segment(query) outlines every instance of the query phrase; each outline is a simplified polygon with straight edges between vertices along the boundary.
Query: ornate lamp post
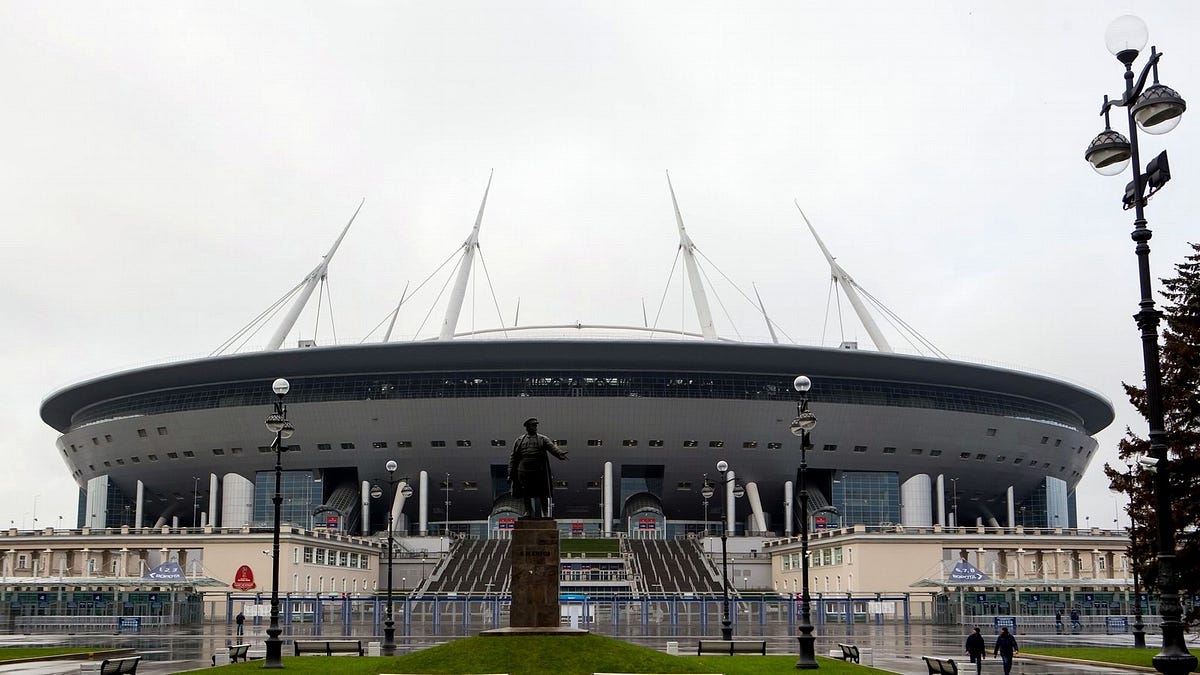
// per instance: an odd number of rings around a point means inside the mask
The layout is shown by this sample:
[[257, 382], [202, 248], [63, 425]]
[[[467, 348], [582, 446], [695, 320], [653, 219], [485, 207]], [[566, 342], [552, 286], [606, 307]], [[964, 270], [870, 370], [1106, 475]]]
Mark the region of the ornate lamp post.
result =
[[[393, 610], [393, 543], [394, 539], [393, 508], [396, 492], [395, 487], [398, 481], [394, 476], [398, 466], [397, 461], [389, 460], [384, 467], [388, 473], [387, 481], [389, 485], [388, 494], [390, 498], [386, 505], [387, 511], [387, 540], [386, 545], [387, 567], [386, 590], [386, 611], [384, 625], [384, 639], [380, 649], [383, 655], [394, 655], [396, 650]], [[406, 499], [412, 495], [412, 488], [406, 483], [399, 493]], [[372, 496], [378, 497], [383, 492], [377, 487], [372, 490]]]
[[811, 622], [811, 599], [809, 587], [809, 554], [808, 547], [809, 525], [809, 509], [806, 474], [807, 470], [806, 453], [811, 447], [809, 433], [817, 423], [817, 416], [808, 409], [808, 393], [812, 384], [810, 378], [802, 375], [795, 378], [793, 385], [800, 395], [800, 399], [797, 404], [797, 415], [790, 424], [791, 433], [801, 438], [801, 458], [799, 474], [799, 484], [801, 507], [801, 557], [802, 575], [801, 622], [798, 628], [799, 658], [795, 666], [798, 669], [815, 669], [819, 668], [814, 649], [815, 638], [812, 634], [814, 627]]
[[[1168, 445], [1162, 399], [1158, 326], [1161, 315], [1155, 308], [1149, 263], [1151, 233], [1144, 212], [1145, 202], [1171, 178], [1165, 151], [1149, 162], [1143, 175], [1139, 155], [1137, 127], [1150, 134], [1166, 133], [1176, 127], [1187, 105], [1175, 90], [1158, 83], [1158, 63], [1162, 55], [1152, 46], [1149, 58], [1135, 82], [1133, 63], [1148, 41], [1148, 31], [1142, 19], [1127, 15], [1115, 19], [1105, 32], [1106, 46], [1124, 66], [1124, 93], [1114, 102], [1106, 96], [1101, 109], [1107, 127], [1090, 143], [1084, 157], [1098, 173], [1109, 176], [1121, 174], [1132, 161], [1132, 181], [1127, 185], [1122, 200], [1124, 208], [1136, 211], [1132, 236], [1138, 261], [1140, 292], [1139, 311], [1134, 317], [1141, 333], [1145, 380], [1146, 408], [1149, 427], [1150, 456], [1157, 462], [1154, 484], [1157, 538], [1158, 586], [1162, 619], [1162, 651], [1153, 658], [1155, 668], [1166, 675], [1184, 675], [1196, 668], [1197, 660], [1186, 648], [1175, 560], [1175, 527], [1172, 516], [1173, 497], [1170, 480]], [[1109, 114], [1115, 105], [1126, 109], [1129, 139], [1110, 129]], [[1154, 83], [1146, 88], [1146, 79], [1152, 72]]]
[[[729, 476], [729, 464], [724, 460], [719, 460], [716, 466], [717, 471], [722, 474], [722, 483], [726, 491], [726, 499], [722, 501], [721, 545], [723, 606], [723, 612], [721, 624], [721, 634], [723, 640], [732, 640], [732, 629], [730, 616], [729, 595], [729, 581], [727, 551], [728, 523], [728, 497], [731, 483], [734, 479]], [[706, 500], [711, 498], [716, 492], [713, 487], [705, 477], [702, 489], [702, 496]], [[744, 493], [743, 487], [735, 484], [732, 489], [733, 498], [740, 498]]]
[[282, 631], [279, 622], [279, 579], [281, 498], [281, 454], [287, 450], [282, 441], [292, 436], [294, 427], [287, 418], [287, 410], [283, 400], [291, 388], [287, 379], [279, 378], [272, 383], [272, 389], [276, 396], [274, 411], [264, 420], [268, 430], [276, 434], [276, 438], [273, 444], [275, 452], [275, 487], [273, 500], [274, 516], [272, 555], [272, 582], [270, 624], [266, 632], [268, 636], [265, 642], [266, 650], [263, 668], [279, 669], [284, 667], [281, 660], [282, 650], [282, 643], [279, 637]]

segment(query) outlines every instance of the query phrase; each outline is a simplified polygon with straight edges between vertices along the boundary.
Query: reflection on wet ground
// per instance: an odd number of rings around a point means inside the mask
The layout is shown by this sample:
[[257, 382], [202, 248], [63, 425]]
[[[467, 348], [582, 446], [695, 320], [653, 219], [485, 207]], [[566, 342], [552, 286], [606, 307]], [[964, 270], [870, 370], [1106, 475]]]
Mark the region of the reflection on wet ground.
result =
[[[197, 630], [166, 633], [67, 635], [62, 634], [0, 635], [0, 646], [77, 646], [83, 649], [108, 648], [132, 649], [143, 658], [138, 671], [151, 675], [210, 667], [213, 654], [228, 645], [246, 641], [261, 648], [266, 626], [247, 626], [245, 637], [235, 637], [231, 628], [221, 624], [200, 626]], [[850, 642], [865, 650], [863, 661], [880, 668], [905, 675], [927, 675], [921, 655], [957, 659], [964, 675], [970, 675], [971, 667], [962, 652], [967, 629], [956, 626], [884, 624], [828, 625], [817, 628], [817, 653], [826, 654], [840, 642]], [[667, 641], [677, 642], [683, 655], [700, 639], [719, 636], [719, 625], [680, 624], [676, 625], [595, 625], [592, 631], [663, 651], [667, 650]], [[401, 652], [416, 650], [480, 632], [481, 628], [441, 624], [435, 632], [430, 626], [411, 625], [403, 633], [397, 625], [397, 643]], [[1131, 635], [1083, 634], [1079, 635], [1017, 635], [1023, 646], [1132, 646]], [[1018, 658], [1013, 670], [1014, 675], [1105, 675], [1130, 672], [1118, 669], [1050, 663]], [[770, 654], [796, 653], [797, 643], [786, 623], [738, 627], [734, 637], [766, 637]], [[32, 675], [79, 674], [81, 661], [54, 661], [0, 666], [0, 672]], [[325, 635], [349, 636], [365, 643], [382, 639], [367, 627], [361, 632], [338, 627], [338, 631], [324, 631]], [[1000, 660], [988, 658], [983, 667], [985, 675], [1001, 674]], [[285, 634], [284, 639], [313, 635], [302, 626]], [[1154, 635], [1147, 635], [1151, 647], [1157, 647]], [[285, 662], [290, 646], [285, 642]]]

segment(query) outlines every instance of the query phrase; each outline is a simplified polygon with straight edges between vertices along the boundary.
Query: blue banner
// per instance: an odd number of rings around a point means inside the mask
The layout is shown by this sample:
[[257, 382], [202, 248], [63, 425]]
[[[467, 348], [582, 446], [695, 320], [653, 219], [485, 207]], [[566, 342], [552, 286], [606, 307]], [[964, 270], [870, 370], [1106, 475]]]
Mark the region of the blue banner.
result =
[[159, 581], [184, 581], [185, 577], [179, 564], [175, 561], [168, 561], [148, 570], [144, 578]]
[[984, 581], [990, 578], [972, 564], [964, 560], [960, 560], [955, 565], [949, 576], [949, 580], [953, 582], [966, 583]]

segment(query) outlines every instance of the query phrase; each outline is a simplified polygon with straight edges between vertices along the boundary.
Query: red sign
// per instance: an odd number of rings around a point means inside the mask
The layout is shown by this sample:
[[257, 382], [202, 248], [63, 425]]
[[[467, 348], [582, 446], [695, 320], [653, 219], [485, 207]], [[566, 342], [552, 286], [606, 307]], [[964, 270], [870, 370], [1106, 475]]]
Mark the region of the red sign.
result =
[[247, 565], [241, 565], [235, 573], [235, 578], [232, 584], [232, 587], [239, 590], [250, 590], [255, 588], [256, 586], [252, 569]]
[[651, 518], [640, 518], [638, 522], [638, 529], [643, 530], [656, 530], [656, 523], [655, 519]]
[[573, 532], [582, 532], [584, 529], [584, 523], [580, 522], [572, 522], [571, 528]]
[[502, 517], [498, 519], [498, 529], [514, 529], [516, 519], [511, 517]]
[[326, 517], [326, 527], [328, 528], [337, 529], [339, 525], [339, 519], [337, 515], [331, 515]]

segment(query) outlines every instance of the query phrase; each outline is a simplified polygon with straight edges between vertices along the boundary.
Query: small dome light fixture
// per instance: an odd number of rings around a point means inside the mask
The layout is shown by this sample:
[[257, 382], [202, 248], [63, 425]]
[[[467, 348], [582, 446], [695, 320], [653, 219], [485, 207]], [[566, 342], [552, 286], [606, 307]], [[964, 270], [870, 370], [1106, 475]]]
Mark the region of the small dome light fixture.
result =
[[1105, 30], [1105, 44], [1110, 53], [1120, 58], [1123, 53], [1132, 52], [1129, 62], [1145, 47], [1148, 41], [1148, 29], [1144, 21], [1137, 16], [1129, 15], [1122, 15], [1113, 20]]
[[281, 378], [277, 378], [272, 385], [272, 389], [275, 394], [279, 396], [285, 396], [290, 390], [290, 385], [287, 379]]
[[1145, 90], [1131, 109], [1135, 120], [1140, 128], [1148, 134], [1157, 135], [1168, 133], [1178, 125], [1186, 108], [1186, 103], [1174, 89], [1156, 82]]
[[812, 383], [810, 378], [804, 375], [800, 375], [795, 378], [793, 384], [794, 389], [799, 392], [804, 393], [808, 392], [811, 389]]
[[398, 466], [397, 462], [394, 460], [388, 460], [385, 465], [385, 469], [389, 472], [393, 472], [397, 470]]
[[1123, 172], [1129, 165], [1131, 154], [1131, 148], [1128, 139], [1119, 133], [1110, 129], [1106, 129], [1093, 139], [1085, 152], [1085, 158], [1096, 172], [1105, 176], [1115, 176]]

